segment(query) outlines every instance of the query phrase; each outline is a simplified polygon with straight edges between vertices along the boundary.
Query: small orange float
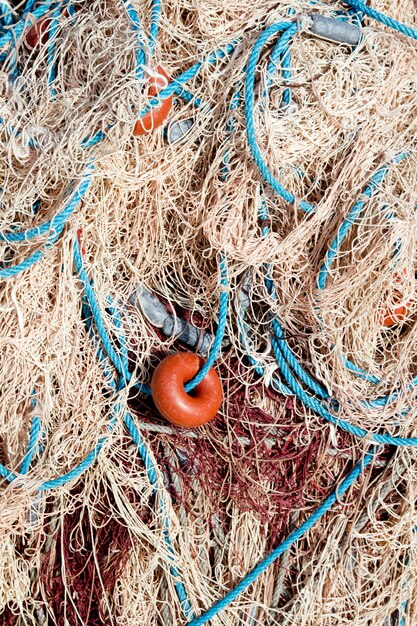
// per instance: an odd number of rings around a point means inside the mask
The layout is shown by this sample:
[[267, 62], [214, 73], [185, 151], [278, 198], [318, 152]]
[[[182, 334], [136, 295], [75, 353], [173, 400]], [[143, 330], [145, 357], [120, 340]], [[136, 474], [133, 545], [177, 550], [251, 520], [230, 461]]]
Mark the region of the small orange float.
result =
[[184, 388], [184, 384], [193, 378], [204, 363], [203, 359], [196, 354], [183, 352], [171, 355], [162, 360], [155, 370], [152, 378], [151, 385], [153, 400], [158, 410], [165, 419], [178, 426], [186, 428], [195, 428], [209, 422], [216, 414], [222, 402], [222, 385], [218, 375], [212, 367], [203, 380], [191, 393], [187, 393]]
[[[172, 95], [167, 98], [162, 100], [159, 105], [154, 107], [136, 122], [133, 132], [134, 136], [138, 136], [150, 133], [156, 128], [160, 126], [165, 120], [169, 114], [173, 103], [173, 97]], [[166, 72], [161, 66], [157, 66], [155, 70], [157, 74], [156, 76], [150, 79], [150, 84], [148, 93], [149, 97], [156, 97], [158, 93], [166, 87], [166, 83], [169, 82], [169, 78]]]
[[49, 18], [45, 18], [39, 20], [34, 24], [30, 27], [26, 35], [26, 43], [31, 49], [35, 48], [39, 41], [44, 45], [48, 42], [48, 32], [50, 25], [51, 21]]
[[[382, 325], [385, 327], [390, 327], [399, 323], [407, 319], [411, 307], [413, 303], [413, 300], [406, 303], [387, 310], [383, 313], [382, 318]], [[399, 289], [394, 289], [394, 293], [396, 298], [400, 301], [402, 295]], [[402, 279], [400, 274], [396, 273], [395, 276], [395, 282], [400, 283]], [[404, 268], [403, 272], [405, 275], [406, 271]]]
[[[386, 327], [390, 327], [406, 319], [408, 315], [408, 307], [404, 306], [399, 306], [384, 314], [383, 321], [383, 325]], [[406, 304], [409, 306], [409, 303]]]
[[[36, 47], [39, 42], [43, 45], [47, 43], [49, 38], [48, 33], [50, 26], [51, 22], [51, 18], [41, 18], [34, 24], [30, 27], [26, 35], [26, 42], [28, 47], [32, 49]], [[64, 18], [68, 18], [69, 14], [68, 9], [64, 9], [62, 13]], [[79, 8], [78, 5], [73, 4], [73, 9], [77, 12]]]
[[84, 244], [83, 231], [80, 227], [78, 230], [77, 228], [77, 238], [81, 253], [82, 256], [85, 256], [86, 252], [86, 249]]

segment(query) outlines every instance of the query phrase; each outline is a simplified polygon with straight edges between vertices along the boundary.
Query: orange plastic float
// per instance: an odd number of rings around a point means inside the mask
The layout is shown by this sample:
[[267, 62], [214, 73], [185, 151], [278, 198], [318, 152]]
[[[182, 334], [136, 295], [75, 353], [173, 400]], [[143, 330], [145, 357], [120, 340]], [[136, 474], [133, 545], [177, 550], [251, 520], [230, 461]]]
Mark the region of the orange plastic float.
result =
[[[34, 24], [30, 27], [26, 35], [26, 42], [28, 47], [32, 49], [36, 47], [39, 41], [44, 46], [48, 41], [48, 31], [50, 27], [51, 22], [51, 18], [41, 18]], [[69, 14], [67, 9], [63, 10], [62, 14], [64, 18], [68, 18]], [[74, 3], [73, 8], [78, 12], [79, 6]]]
[[383, 321], [383, 325], [386, 327], [390, 327], [406, 319], [408, 315], [408, 306], [410, 306], [410, 303], [407, 303], [407, 306], [400, 306], [395, 308], [390, 311], [388, 311], [384, 314]]
[[183, 352], [171, 355], [162, 360], [155, 370], [152, 379], [151, 385], [153, 400], [158, 410], [165, 419], [178, 426], [186, 428], [195, 428], [209, 422], [216, 414], [222, 402], [222, 385], [218, 375], [212, 367], [203, 380], [190, 394], [184, 390], [184, 384], [193, 378], [204, 363], [203, 359], [196, 354]]
[[85, 244], [84, 243], [83, 231], [80, 227], [78, 230], [77, 228], [77, 238], [81, 253], [82, 256], [85, 256], [86, 252]]
[[[402, 305], [399, 305], [395, 307], [384, 312], [382, 316], [382, 325], [385, 327], [390, 327], [399, 323], [407, 319], [411, 307], [414, 301], [412, 300]], [[397, 299], [400, 301], [402, 296], [400, 289], [395, 289], [394, 293]], [[395, 282], [399, 284], [402, 280], [402, 277], [396, 273], [395, 278]], [[404, 268], [404, 275], [406, 271]]]
[[[169, 114], [173, 103], [173, 97], [172, 95], [161, 101], [160, 104], [154, 107], [136, 122], [133, 132], [134, 136], [138, 136], [150, 133], [156, 128], [160, 126], [165, 120]], [[151, 78], [148, 94], [151, 98], [156, 97], [158, 93], [166, 87], [167, 82], [169, 82], [169, 77], [165, 71], [161, 66], [157, 66], [155, 69], [157, 76]]]
[[47, 18], [45, 18], [38, 21], [30, 27], [26, 35], [26, 42], [28, 46], [32, 49], [37, 45], [39, 41], [44, 45], [48, 40], [48, 31], [50, 26], [51, 20]]

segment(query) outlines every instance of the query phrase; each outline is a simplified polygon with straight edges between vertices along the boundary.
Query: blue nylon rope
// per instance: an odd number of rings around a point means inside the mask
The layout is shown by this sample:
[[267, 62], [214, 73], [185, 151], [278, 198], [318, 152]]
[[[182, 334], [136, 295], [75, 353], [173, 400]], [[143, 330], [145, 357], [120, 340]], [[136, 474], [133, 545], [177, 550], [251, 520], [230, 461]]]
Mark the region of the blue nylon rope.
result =
[[[256, 70], [262, 50], [270, 38], [279, 33], [285, 31], [287, 36], [281, 39], [276, 48], [276, 55], [284, 55], [289, 41], [298, 29], [298, 24], [289, 22], [279, 22], [270, 26], [264, 30], [257, 40], [251, 52], [246, 70], [245, 93], [245, 110], [246, 130], [249, 147], [255, 163], [264, 181], [281, 197], [288, 203], [292, 204], [296, 201], [294, 195], [284, 188], [274, 176], [265, 161], [263, 157], [257, 141], [256, 135], [254, 118], [255, 98], [255, 80]], [[314, 207], [308, 202], [301, 200], [299, 206], [303, 211], [308, 212], [314, 211]]]
[[[285, 29], [282, 23], [268, 27], [257, 41], [252, 51], [246, 74], [246, 89], [245, 112], [248, 142], [253, 157], [262, 177], [267, 184], [287, 202], [294, 203], [295, 199], [278, 183], [264, 161], [256, 140], [253, 117], [254, 101], [254, 78], [255, 70], [263, 45], [268, 41], [269, 37]], [[310, 518], [293, 533], [265, 559], [231, 591], [201, 616], [190, 622], [188, 626], [201, 626], [217, 615], [243, 592], [284, 552], [295, 542], [301, 538], [316, 522], [323, 515], [327, 512], [334, 502], [333, 495], [322, 504]], [[282, 343], [272, 336], [272, 341], [277, 360], [284, 377], [298, 397], [308, 406], [329, 421], [355, 435], [361, 437], [369, 436], [368, 432], [336, 418], [327, 411], [322, 404], [314, 398], [307, 395], [293, 375], [282, 352]], [[412, 446], [417, 445], [417, 438], [401, 438], [377, 434], [372, 436], [375, 442], [382, 443], [388, 443], [399, 446]], [[347, 488], [356, 480], [362, 471], [362, 467], [358, 466], [341, 485]], [[369, 16], [368, 8], [362, 2], [350, 2], [348, 3]], [[417, 39], [417, 32], [411, 29], [401, 26], [395, 29]], [[243, 310], [241, 332], [247, 338], [246, 327]], [[311, 205], [303, 206], [300, 202], [300, 208], [306, 211], [315, 210]], [[384, 19], [378, 14], [380, 21], [388, 25], [393, 25], [389, 20]], [[280, 41], [275, 48], [276, 54], [286, 54], [279, 48]], [[366, 455], [364, 465], [371, 461], [373, 455]], [[257, 362], [250, 356], [250, 363]], [[281, 328], [275, 324], [274, 331]], [[265, 282], [268, 288], [268, 277]], [[273, 69], [271, 63], [268, 69]], [[374, 11], [371, 16], [376, 17]]]
[[[138, 13], [130, 0], [121, 0], [124, 7], [131, 22], [132, 28], [137, 37], [138, 45], [136, 60], [136, 78], [138, 82], [142, 81], [144, 74], [144, 67], [146, 63], [146, 57], [143, 45], [143, 31]], [[155, 27], [155, 17], [159, 22], [160, 12], [160, 4], [154, 0], [153, 5], [154, 9], [156, 3], [156, 13], [152, 12], [152, 18], [154, 23], [152, 32], [154, 35]], [[155, 42], [153, 40], [152, 42], [148, 42], [153, 51]], [[156, 24], [156, 33], [158, 28]]]
[[[15, 231], [8, 233], [0, 232], [0, 241], [10, 243], [14, 243], [27, 242], [32, 239], [36, 238], [51, 232], [56, 232], [67, 224], [69, 218], [76, 209], [87, 191], [91, 181], [91, 177], [93, 173], [93, 167], [91, 164], [87, 169], [77, 190], [67, 202], [62, 210], [55, 214], [51, 220], [49, 220], [38, 226], [21, 231]], [[67, 191], [67, 196], [73, 190], [74, 182], [72, 182]]]
[[340, 497], [347, 491], [363, 472], [365, 468], [369, 465], [374, 457], [373, 453], [368, 453], [364, 457], [333, 492], [317, 509], [309, 518], [294, 531], [247, 575], [242, 579], [234, 589], [229, 592], [202, 615], [189, 622], [188, 626], [201, 626], [217, 615], [235, 600], [241, 594], [287, 550], [307, 533], [331, 508]]
[[374, 9], [361, 0], [344, 0], [344, 3], [350, 6], [360, 13], [378, 21], [384, 25], [410, 38], [417, 40], [417, 30], [390, 17]]
[[[135, 445], [146, 469], [149, 481], [153, 488], [153, 492], [159, 502], [159, 512], [163, 518], [163, 535], [169, 558], [171, 562], [170, 569], [180, 604], [186, 618], [191, 618], [193, 614], [187, 594], [178, 569], [174, 564], [175, 556], [169, 532], [169, 519], [165, 507], [163, 496], [159, 491], [159, 481], [153, 460], [130, 412], [126, 411], [123, 418], [126, 427]], [[90, 321], [94, 316], [88, 304], [84, 304], [86, 325], [92, 337], [97, 349], [96, 353], [102, 365], [103, 372], [108, 380], [109, 387], [121, 391], [125, 386], [125, 381], [129, 378], [128, 365], [128, 354], [126, 340], [121, 324], [120, 313], [116, 311], [110, 301], [109, 308], [114, 314], [114, 324], [119, 331], [119, 341], [121, 348], [121, 361], [123, 370], [121, 376], [121, 384], [117, 384], [108, 367], [108, 358], [101, 348], [102, 339], [100, 335], [96, 337]], [[79, 255], [79, 246], [77, 241], [78, 251]]]
[[[267, 167], [257, 142], [254, 121], [255, 95], [254, 91], [256, 67], [262, 50], [269, 38], [279, 33], [283, 33], [275, 47], [269, 68], [272, 72], [280, 59], [284, 80], [291, 77], [289, 43], [299, 26], [292, 22], [281, 22], [265, 29], [252, 49], [246, 70], [245, 93], [245, 114], [248, 143], [256, 165], [265, 182], [286, 201], [293, 204], [295, 197], [282, 187]], [[339, 420], [329, 412], [323, 403], [306, 393], [291, 371], [293, 367], [303, 383], [325, 400], [325, 390], [300, 367], [286, 342], [278, 320], [272, 320], [273, 333], [271, 340], [278, 363], [287, 382], [305, 404], [329, 421], [360, 437], [370, 435], [365, 431]], [[366, 455], [363, 464], [358, 465], [342, 483], [337, 493], [332, 494], [303, 525], [293, 533], [263, 561], [232, 591], [204, 615], [189, 623], [194, 626], [205, 623], [231, 602], [243, 591], [283, 552], [313, 526], [315, 522], [331, 508], [337, 497], [346, 491], [372, 459], [372, 455]], [[106, 353], [119, 373], [124, 377], [124, 385], [129, 379], [127, 351], [122, 332], [119, 333], [120, 355], [114, 350], [95, 297], [93, 288], [82, 266], [81, 255], [76, 241], [74, 248], [74, 260], [82, 282], [95, 324]], [[222, 256], [220, 263], [221, 286], [218, 328], [208, 362], [213, 363], [220, 349], [226, 323], [228, 302], [227, 283], [227, 260]], [[182, 90], [186, 99], [189, 95], [182, 86], [203, 68], [203, 62], [198, 62], [174, 80], [155, 98], [151, 100], [140, 115], [144, 115], [161, 100]], [[417, 39], [417, 31], [374, 10], [357, 0], [348, 0], [348, 4], [360, 14], [373, 18], [405, 35]], [[62, 211], [45, 225], [25, 231], [25, 237], [13, 241], [26, 241], [51, 230], [45, 249], [56, 242], [66, 223], [69, 215], [62, 219]], [[93, 463], [105, 442], [105, 436], [78, 467], [53, 480], [44, 482], [40, 489], [49, 489], [65, 483], [78, 475]], [[40, 432], [40, 424], [33, 418], [27, 452], [21, 465], [21, 473], [25, 473], [29, 468]], [[152, 51], [157, 38], [160, 9], [160, 0], [154, 0], [151, 11], [151, 24], [148, 45]], [[22, 20], [10, 26], [13, 32], [7, 32], [0, 37], [0, 47], [5, 46], [22, 35], [26, 26]], [[5, 269], [0, 277], [7, 278], [37, 262], [44, 255], [39, 251], [17, 266]], [[417, 445], [417, 439], [398, 438], [374, 434], [373, 441], [380, 443], [390, 443], [394, 445]], [[231, 53], [239, 41], [234, 41], [222, 49], [210, 54], [204, 63], [213, 63]], [[142, 35], [142, 31], [138, 15], [128, 0], [121, 0], [131, 20], [133, 29]], [[142, 446], [139, 433], [130, 415], [124, 417], [126, 425], [142, 456]], [[105, 133], [100, 132], [82, 142], [84, 147], [92, 147], [105, 138]], [[145, 54], [138, 34], [138, 77], [142, 76], [141, 61], [145, 62]], [[38, 19], [47, 13], [53, 2], [36, 7], [32, 14]], [[155, 478], [154, 469], [144, 453], [143, 459], [151, 481]], [[120, 404], [116, 401], [109, 424], [110, 429], [121, 410]], [[0, 465], [0, 474], [10, 481], [17, 477]], [[314, 207], [305, 201], [300, 201], [299, 208], [306, 212], [314, 211]], [[285, 88], [282, 103], [289, 104], [291, 96], [290, 89]], [[189, 384], [189, 389], [205, 376], [200, 373]], [[121, 332], [120, 319], [114, 315], [114, 326]], [[28, 0], [24, 11], [31, 11], [35, 3]], [[14, 233], [2, 234], [3, 241], [9, 242]], [[183, 605], [188, 602], [185, 595], [182, 599], [178, 594]], [[271, 281], [266, 277], [266, 284], [269, 289]], [[101, 350], [102, 359], [106, 358]]]
[[23, 14], [23, 15], [32, 11], [36, 4], [37, 0], [27, 0], [27, 1], [24, 7]]
[[29, 469], [35, 455], [39, 438], [41, 433], [41, 422], [39, 417], [35, 416], [32, 420], [28, 445], [26, 453], [21, 465], [20, 472], [23, 475], [27, 473]]
[[8, 1], [3, 0], [0, 4], [0, 25], [8, 27], [14, 23], [14, 17], [12, 7]]
[[[371, 437], [375, 443], [403, 446], [417, 446], [417, 438], [394, 437], [388, 434], [374, 434], [338, 418], [331, 410], [334, 404], [326, 389], [313, 379], [299, 362], [286, 341], [284, 330], [276, 317], [271, 320], [272, 331], [271, 342], [274, 354], [286, 387], [304, 404], [326, 420], [344, 430], [360, 438]], [[261, 33], [251, 51], [246, 71], [245, 98], [245, 115], [248, 144], [256, 165], [264, 181], [282, 198], [287, 202], [294, 204], [295, 200], [294, 196], [285, 190], [275, 178], [266, 165], [258, 145], [254, 126], [255, 73], [262, 50], [272, 36], [284, 32], [287, 37], [282, 36], [273, 52], [276, 58], [284, 55], [291, 38], [297, 31], [297, 25], [290, 22], [279, 22], [268, 27]], [[388, 167], [384, 166], [374, 175], [363, 194], [365, 198], [358, 201], [348, 218], [343, 224], [330, 250], [322, 267], [318, 281], [319, 288], [325, 285], [324, 278], [353, 221], [362, 211], [366, 200], [376, 192], [380, 183], [388, 171]], [[370, 402], [364, 402], [364, 406], [368, 408], [381, 407], [394, 400], [398, 392], [394, 390], [391, 394], [377, 398]], [[351, 371], [358, 372], [372, 380], [370, 376], [346, 359], [345, 364]], [[272, 282], [267, 275], [269, 271], [266, 267], [265, 283], [270, 295], [274, 296]], [[305, 206], [301, 200], [299, 207], [306, 211], [314, 211], [315, 207], [311, 205]], [[392, 162], [397, 163], [406, 158], [408, 154], [400, 154]], [[270, 62], [268, 68], [272, 69], [276, 64]], [[262, 220], [262, 210], [258, 215]], [[417, 383], [417, 375], [412, 384]], [[307, 391], [301, 385], [306, 385]]]
[[[118, 390], [124, 388], [129, 378], [127, 344], [122, 330], [120, 317], [110, 303], [110, 308], [113, 314], [115, 327], [119, 332], [120, 356], [114, 350], [97, 303], [92, 285], [82, 265], [81, 251], [77, 239], [74, 245], [74, 261], [84, 288], [85, 294], [106, 352], [106, 357], [100, 348], [97, 352], [103, 363], [103, 371], [110, 387], [118, 395]], [[24, 243], [46, 234], [48, 238], [43, 250], [38, 250], [17, 265], [0, 270], [0, 278], [5, 279], [25, 270], [43, 257], [46, 249], [53, 245], [58, 239], [72, 214], [79, 205], [90, 184], [93, 167], [91, 165], [78, 187], [64, 207], [50, 220], [38, 226], [21, 231], [9, 233], [0, 233], [0, 240], [6, 243]], [[152, 459], [132, 417], [128, 412], [124, 412], [124, 421], [143, 461], [152, 487], [159, 500], [160, 512], [163, 516], [163, 536], [171, 563], [170, 569], [182, 611], [187, 619], [192, 618], [192, 609], [179, 572], [174, 562], [175, 556], [169, 533], [169, 520], [162, 496], [158, 493], [159, 481]], [[65, 3], [50, 3], [33, 13], [39, 18], [52, 8], [48, 52], [48, 82], [51, 87], [51, 96], [56, 94], [53, 84], [55, 77], [55, 37], [58, 27], [58, 20]], [[46, 481], [39, 486], [40, 491], [57, 488], [78, 477], [92, 465], [106, 442], [108, 436], [102, 436], [89, 454], [74, 468], [62, 475]], [[20, 475], [25, 475], [28, 471], [38, 448], [38, 442], [41, 432], [41, 421], [36, 415], [32, 420], [27, 450], [20, 467]], [[151, 29], [149, 47], [153, 51], [157, 35], [161, 8], [160, 0], [153, 0], [151, 12]], [[137, 32], [139, 39], [142, 31], [137, 13], [131, 5], [129, 0], [122, 0], [132, 23], [133, 30]], [[112, 430], [116, 421], [123, 410], [119, 400], [115, 401], [108, 424], [108, 433]], [[118, 371], [121, 375], [121, 385], [117, 385], [105, 364], [108, 355]], [[143, 46], [138, 46], [138, 79], [142, 78], [145, 59]], [[0, 474], [10, 483], [19, 476], [0, 464]], [[24, 32], [21, 21], [14, 31], [15, 38]], [[26, 11], [30, 11], [33, 7], [28, 1]], [[74, 186], [73, 182], [66, 195], [68, 196]], [[0, 42], [5, 44], [6, 38], [2, 37]], [[214, 56], [212, 62], [218, 57]]]
[[38, 227], [10, 234], [0, 233], [0, 240], [7, 242], [22, 242], [27, 241], [44, 234], [49, 233], [47, 241], [43, 249], [38, 250], [16, 265], [7, 267], [0, 270], [0, 279], [7, 279], [17, 274], [26, 270], [35, 264], [43, 258], [46, 252], [58, 239], [66, 225], [69, 218], [79, 205], [87, 191], [91, 182], [92, 167], [90, 166], [70, 199], [62, 211], [57, 214], [49, 221]]
[[228, 303], [229, 297], [228, 292], [229, 290], [227, 264], [226, 258], [223, 254], [220, 261], [220, 274], [221, 272], [220, 289], [219, 318], [218, 326], [216, 331], [215, 338], [209, 352], [208, 358], [195, 377], [184, 386], [185, 391], [188, 392], [194, 389], [205, 377], [215, 362], [221, 350], [221, 346], [223, 341], [225, 331], [228, 312]]

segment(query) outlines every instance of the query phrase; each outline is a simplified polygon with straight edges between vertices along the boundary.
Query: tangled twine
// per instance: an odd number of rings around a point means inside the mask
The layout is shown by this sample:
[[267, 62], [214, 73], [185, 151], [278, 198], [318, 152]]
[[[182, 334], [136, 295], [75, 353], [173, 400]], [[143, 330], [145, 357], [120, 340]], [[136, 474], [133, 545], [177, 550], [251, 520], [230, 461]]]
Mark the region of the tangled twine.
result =
[[[159, 532], [148, 531], [149, 540], [162, 555], [186, 618], [192, 618], [191, 603], [184, 589], [192, 587], [170, 536], [178, 532], [178, 521], [149, 447], [127, 405], [128, 394], [149, 394], [149, 373], [158, 339], [146, 330], [146, 322], [136, 314], [126, 315], [128, 297], [136, 280], [154, 284], [166, 298], [209, 319], [217, 318], [215, 337], [206, 365], [185, 389], [192, 390], [219, 356], [227, 332], [236, 354], [268, 387], [299, 398], [310, 435], [321, 428], [317, 415], [369, 444], [409, 447], [417, 445], [412, 433], [415, 417], [414, 326], [407, 323], [414, 314], [414, 203], [414, 82], [407, 68], [416, 60], [414, 46], [387, 31], [363, 29], [364, 36], [351, 51], [306, 36], [305, 12], [314, 11], [357, 26], [367, 16], [415, 40], [417, 32], [355, 0], [348, 3], [352, 11], [320, 3], [278, 6], [276, 22], [260, 5], [249, 18], [242, 11], [232, 33], [215, 31], [207, 40], [217, 51], [208, 53], [201, 41], [184, 38], [184, 54], [171, 69], [176, 76], [156, 97], [146, 100], [146, 83], [156, 51], [161, 5], [153, 1], [145, 27], [133, 3], [126, 1], [75, 9], [71, 2], [26, 4], [15, 22], [4, 15], [1, 138], [5, 156], [2, 169], [2, 269], [4, 310], [4, 359], [15, 365], [3, 369], [2, 435], [7, 443], [0, 471], [19, 501], [19, 517], [5, 516], [8, 536], [27, 524], [26, 514], [35, 492], [63, 487], [97, 462], [111, 474], [111, 468], [100, 452], [123, 438], [122, 421], [141, 456], [155, 501]], [[184, 110], [194, 117], [194, 126], [181, 147], [182, 168], [169, 156], [162, 162], [164, 136], [148, 137], [149, 150], [131, 137], [135, 121], [173, 93], [184, 101]], [[375, 452], [365, 455], [324, 503], [221, 601], [190, 624], [204, 624], [239, 596], [290, 546], [312, 528], [373, 460]], [[27, 50], [25, 34], [32, 23], [48, 14], [48, 42], [38, 50]], [[398, 305], [396, 291], [398, 282], [408, 318], [387, 331], [380, 317]], [[211, 124], [214, 128], [200, 151], [198, 134]], [[241, 157], [246, 140], [256, 167]], [[213, 291], [219, 286], [219, 313], [214, 313]], [[27, 280], [38, 302], [24, 298]], [[382, 62], [388, 45], [392, 51], [391, 67]], [[236, 318], [228, 315], [228, 303], [234, 299]], [[121, 489], [127, 480], [118, 476], [111, 482]], [[280, 40], [270, 50], [267, 43], [278, 35]], [[210, 26], [212, 16], [208, 8], [204, 26]], [[229, 98], [218, 99], [220, 84]], [[48, 327], [41, 323], [44, 311], [48, 311]], [[140, 523], [126, 515], [133, 530]], [[247, 385], [247, 370], [237, 376]], [[70, 428], [76, 414], [77, 433]], [[81, 227], [81, 246], [75, 233]], [[169, 34], [176, 41], [175, 24]], [[29, 353], [32, 367], [24, 366]], [[22, 454], [21, 439], [28, 440]], [[197, 171], [201, 184], [192, 179]]]

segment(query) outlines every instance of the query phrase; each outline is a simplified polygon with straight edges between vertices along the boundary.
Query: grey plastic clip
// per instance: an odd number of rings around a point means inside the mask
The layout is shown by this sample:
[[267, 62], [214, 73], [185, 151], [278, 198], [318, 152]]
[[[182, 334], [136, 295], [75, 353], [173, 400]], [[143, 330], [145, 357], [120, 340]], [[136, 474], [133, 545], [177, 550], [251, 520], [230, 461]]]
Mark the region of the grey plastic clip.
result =
[[184, 138], [191, 130], [195, 123], [193, 118], [187, 118], [170, 124], [167, 130], [167, 139], [170, 144], [176, 143]]
[[213, 341], [213, 336], [209, 333], [205, 331], [202, 331], [193, 325], [180, 318], [175, 319], [171, 316], [166, 319], [163, 328], [163, 332], [168, 336], [173, 336], [180, 341], [191, 348], [198, 347], [198, 353], [204, 356], [208, 354], [211, 345]]
[[331, 42], [356, 46], [360, 41], [362, 34], [361, 29], [357, 26], [348, 22], [333, 18], [327, 17], [317, 14], [308, 15], [308, 26], [306, 27], [306, 31], [315, 36]]
[[129, 302], [140, 309], [145, 317], [151, 324], [157, 328], [163, 328], [166, 318], [171, 317], [163, 303], [143, 285], [139, 283], [129, 299]]
[[198, 353], [203, 356], [207, 354], [214, 339], [212, 335], [206, 331], [202, 331], [190, 323], [180, 318], [174, 318], [167, 310], [164, 304], [148, 289], [143, 285], [139, 283], [133, 293], [130, 297], [129, 302], [140, 309], [147, 320], [155, 327], [161, 329], [166, 336], [175, 338], [191, 348], [197, 347]]

